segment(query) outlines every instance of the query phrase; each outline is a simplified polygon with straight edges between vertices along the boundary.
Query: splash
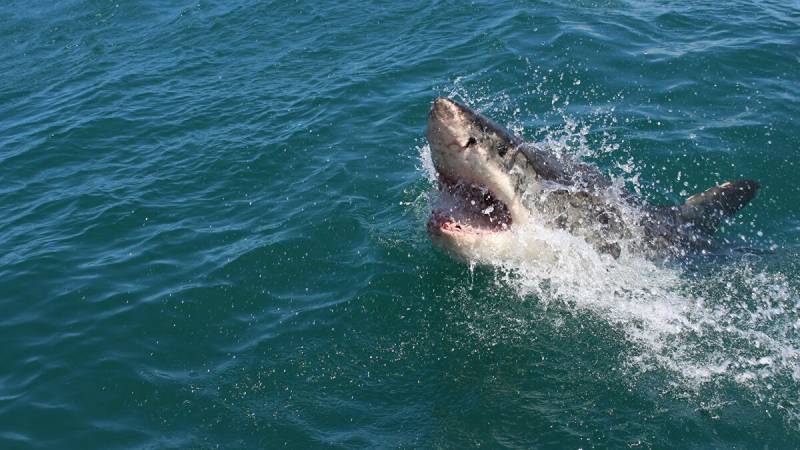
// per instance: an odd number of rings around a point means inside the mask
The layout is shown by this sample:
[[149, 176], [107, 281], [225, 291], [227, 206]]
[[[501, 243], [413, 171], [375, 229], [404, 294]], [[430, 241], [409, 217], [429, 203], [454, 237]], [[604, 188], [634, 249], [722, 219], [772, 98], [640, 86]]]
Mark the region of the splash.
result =
[[[630, 252], [617, 259], [599, 253], [584, 240], [561, 230], [552, 229], [534, 220], [522, 227], [513, 228], [515, 251], [490, 262], [497, 270], [497, 278], [522, 300], [533, 299], [540, 304], [587, 313], [619, 331], [627, 343], [623, 369], [634, 375], [657, 371], [668, 372], [676, 393], [717, 391], [713, 398], [721, 396], [719, 386], [737, 386], [753, 401], [783, 412], [787, 420], [797, 426], [800, 422], [800, 412], [795, 407], [800, 398], [800, 285], [780, 271], [766, 269], [761, 258], [754, 255], [724, 258], [720, 255], [666, 264], [654, 262]], [[646, 190], [641, 186], [640, 167], [611, 134], [603, 133], [601, 139], [590, 140], [592, 121], [602, 125], [613, 122], [613, 107], [582, 120], [570, 117], [563, 107], [554, 107], [561, 119], [561, 127], [546, 126], [527, 134], [548, 145], [552, 151], [590, 160], [607, 159], [606, 165], [613, 168], [614, 189], [630, 188], [639, 194]], [[493, 116], [498, 110], [513, 118], [509, 128], [526, 135], [519, 113], [505, 95], [492, 99], [484, 92], [472, 98], [459, 79], [449, 93]], [[421, 169], [432, 184], [436, 178], [428, 146], [419, 146]], [[533, 93], [549, 94], [540, 84]], [[626, 210], [627, 214], [636, 215], [638, 211]]]

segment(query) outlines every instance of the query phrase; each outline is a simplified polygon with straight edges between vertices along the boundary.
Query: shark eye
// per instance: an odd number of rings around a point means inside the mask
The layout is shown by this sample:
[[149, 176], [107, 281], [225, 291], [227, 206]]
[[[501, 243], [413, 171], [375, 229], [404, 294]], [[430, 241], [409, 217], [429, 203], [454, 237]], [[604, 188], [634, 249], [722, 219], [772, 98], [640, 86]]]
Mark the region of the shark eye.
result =
[[470, 137], [467, 142], [465, 146], [467, 148], [477, 143], [476, 139], [474, 137]]
[[506, 155], [508, 151], [508, 147], [504, 145], [501, 145], [497, 150], [498, 153], [500, 157], [504, 157]]

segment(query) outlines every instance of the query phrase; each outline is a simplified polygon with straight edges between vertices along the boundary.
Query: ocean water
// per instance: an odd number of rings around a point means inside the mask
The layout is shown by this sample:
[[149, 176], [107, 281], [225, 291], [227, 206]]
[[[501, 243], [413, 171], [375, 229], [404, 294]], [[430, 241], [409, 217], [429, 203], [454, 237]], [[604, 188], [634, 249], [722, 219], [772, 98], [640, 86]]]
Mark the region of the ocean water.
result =
[[[572, 448], [795, 448], [800, 446], [800, 196], [800, 4], [796, 1], [722, 2], [481, 2], [137, 1], [75, 0], [51, 2], [8, 0], [0, 9], [0, 448]], [[724, 230], [714, 251], [664, 266], [630, 257], [611, 262], [575, 240], [541, 231], [560, 251], [557, 264], [518, 261], [478, 267], [454, 261], [432, 247], [425, 230], [433, 185], [424, 132], [430, 101], [440, 94], [456, 97], [532, 139], [580, 155], [653, 202], [671, 203], [732, 177], [754, 178], [763, 184], [759, 196]]]

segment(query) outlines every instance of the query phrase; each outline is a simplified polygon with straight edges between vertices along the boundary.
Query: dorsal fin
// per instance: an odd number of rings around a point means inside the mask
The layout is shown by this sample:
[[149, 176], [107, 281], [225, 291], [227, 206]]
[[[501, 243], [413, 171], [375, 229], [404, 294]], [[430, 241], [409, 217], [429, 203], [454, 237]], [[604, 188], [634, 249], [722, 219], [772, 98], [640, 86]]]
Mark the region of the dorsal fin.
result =
[[759, 188], [759, 184], [752, 180], [736, 180], [727, 182], [690, 197], [686, 201], [679, 209], [680, 218], [683, 223], [690, 224], [709, 234], [713, 234], [721, 221], [727, 217], [739, 211], [754, 198]]

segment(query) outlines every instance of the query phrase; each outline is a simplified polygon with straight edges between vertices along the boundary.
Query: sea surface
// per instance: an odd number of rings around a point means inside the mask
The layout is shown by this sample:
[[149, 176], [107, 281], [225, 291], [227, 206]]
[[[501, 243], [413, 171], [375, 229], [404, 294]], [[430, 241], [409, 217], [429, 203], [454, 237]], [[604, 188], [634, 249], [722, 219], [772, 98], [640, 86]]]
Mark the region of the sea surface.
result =
[[[7, 0], [0, 3], [0, 449], [411, 448], [799, 448], [800, 439], [800, 1], [494, 1], [404, 1], [400, 2]], [[461, 100], [528, 138], [583, 157], [653, 203], [671, 204], [730, 178], [753, 178], [763, 185], [759, 196], [722, 231], [714, 250], [665, 264], [624, 255], [616, 262], [574, 242], [563, 242], [557, 265], [501, 261], [485, 267], [456, 262], [430, 245], [425, 229], [434, 183], [424, 131], [431, 101], [441, 94]]]

